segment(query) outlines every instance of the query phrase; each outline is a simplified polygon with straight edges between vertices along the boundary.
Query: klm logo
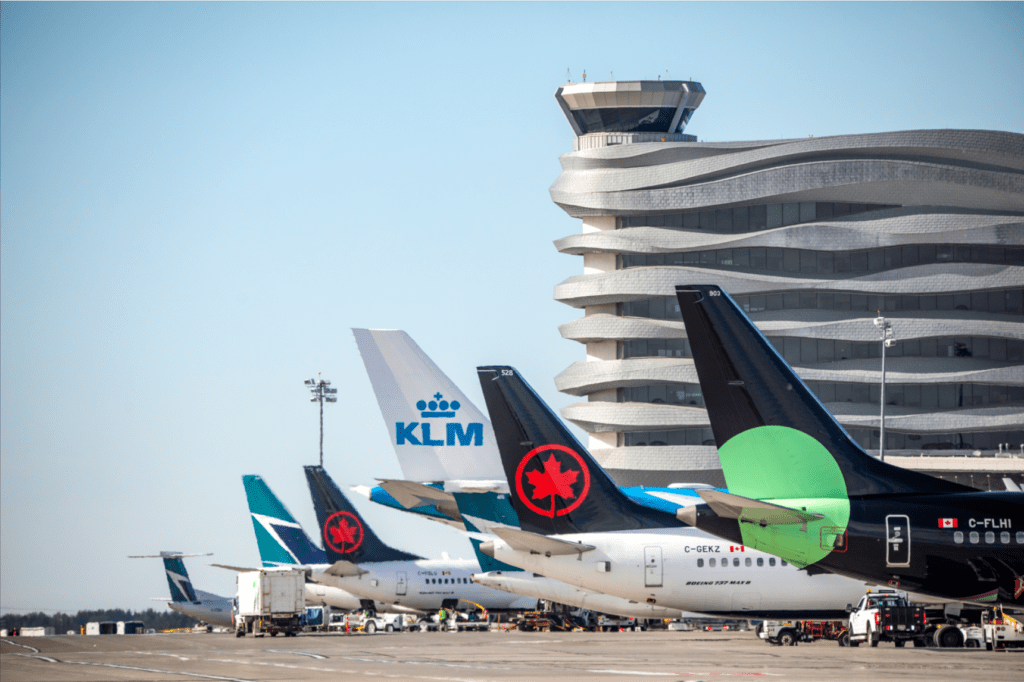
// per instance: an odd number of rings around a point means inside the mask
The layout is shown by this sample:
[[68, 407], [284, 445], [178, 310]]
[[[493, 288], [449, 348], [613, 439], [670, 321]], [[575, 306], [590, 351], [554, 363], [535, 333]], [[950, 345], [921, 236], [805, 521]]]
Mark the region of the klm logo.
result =
[[[431, 423], [408, 422], [396, 422], [396, 444], [402, 444], [433, 446], [453, 445], [468, 446], [483, 446], [483, 423], [473, 423], [463, 424], [456, 422], [445, 423], [445, 434], [431, 434]], [[423, 419], [454, 418], [461, 405], [456, 399], [450, 402], [442, 399], [442, 394], [436, 393], [431, 401], [419, 400], [416, 405]]]

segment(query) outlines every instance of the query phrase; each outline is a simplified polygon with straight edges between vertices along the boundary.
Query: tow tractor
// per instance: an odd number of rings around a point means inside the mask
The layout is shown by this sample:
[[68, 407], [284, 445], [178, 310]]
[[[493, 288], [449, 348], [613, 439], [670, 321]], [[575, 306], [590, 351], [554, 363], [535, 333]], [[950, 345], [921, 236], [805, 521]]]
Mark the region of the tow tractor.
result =
[[1017, 647], [1024, 647], [1024, 623], [1004, 613], [1000, 605], [987, 612], [982, 614], [982, 628], [984, 635], [984, 642], [987, 650], [1000, 650]]

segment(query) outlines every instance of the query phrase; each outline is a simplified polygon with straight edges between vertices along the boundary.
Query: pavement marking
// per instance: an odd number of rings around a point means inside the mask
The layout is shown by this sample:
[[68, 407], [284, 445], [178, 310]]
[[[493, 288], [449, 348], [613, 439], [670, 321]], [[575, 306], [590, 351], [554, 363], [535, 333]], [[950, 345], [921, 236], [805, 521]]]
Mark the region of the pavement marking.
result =
[[[316, 672], [349, 675], [364, 675], [374, 677], [389, 678], [403, 680], [429, 680], [437, 682], [503, 682], [498, 680], [491, 680], [476, 678], [455, 677], [421, 676], [412, 675], [405, 673], [387, 673], [365, 670], [344, 669], [316, 667], [245, 660], [225, 659], [210, 659], [214, 662], [217, 662], [301, 670]], [[354, 659], [361, 661], [365, 659]]]
[[625, 670], [589, 670], [585, 672], [595, 673], [628, 675], [649, 676], [667, 676], [678, 677], [680, 673], [656, 672], [649, 672]]
[[269, 649], [265, 652], [291, 654], [308, 657], [320, 660], [328, 660], [327, 656], [314, 653], [300, 651], [288, 650]]
[[19, 656], [41, 660], [48, 662], [55, 663], [59, 663], [59, 660], [44, 656], [40, 655], [27, 654], [23, 653], [14, 653], [14, 655]]
[[144, 672], [177, 675], [204, 679], [219, 680], [225, 682], [257, 682], [257, 681], [246, 679], [180, 671], [144, 668], [143, 667], [93, 662], [71, 661], [61, 661], [54, 659], [54, 662], [75, 665], [82, 665], [139, 671]]
[[33, 651], [34, 653], [38, 653], [41, 651], [34, 647], [12, 641], [7, 639], [1, 640], [6, 643]]

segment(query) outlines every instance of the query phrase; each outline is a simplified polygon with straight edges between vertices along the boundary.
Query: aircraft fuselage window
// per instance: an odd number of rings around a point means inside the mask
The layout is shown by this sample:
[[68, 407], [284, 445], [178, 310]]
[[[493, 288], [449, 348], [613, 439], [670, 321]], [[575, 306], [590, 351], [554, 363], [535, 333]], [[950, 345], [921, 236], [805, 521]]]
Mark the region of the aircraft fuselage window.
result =
[[774, 557], [770, 557], [772, 558], [769, 558], [769, 565], [770, 567], [774, 567], [776, 565], [776, 561]]
[[1016, 542], [1019, 544], [1024, 544], [1024, 531], [1017, 531], [1016, 536]]
[[980, 534], [976, 531], [972, 531], [969, 535], [969, 540], [971, 544], [977, 544], [980, 539]]
[[1010, 534], [1007, 530], [1000, 533], [1000, 540], [1002, 544], [1010, 544]]
[[709, 567], [715, 567], [716, 565], [716, 559], [714, 558], [710, 558], [709, 561]]
[[995, 541], [995, 533], [992, 531], [987, 531], [985, 534], [985, 542], [988, 544], [993, 544]]
[[781, 566], [786, 566], [789, 564], [784, 560], [780, 560], [781, 562]]
[[698, 558], [697, 561], [697, 567], [703, 567], [704, 565], [704, 561], [702, 558]]
[[764, 559], [762, 558], [757, 558], [757, 566], [759, 567], [763, 567], [764, 565]]
[[956, 531], [954, 534], [954, 542], [957, 544], [962, 544], [964, 541], [964, 535], [962, 531]]
[[735, 567], [739, 567], [740, 563], [740, 562], [739, 558], [734, 558], [733, 561], [733, 566]]
[[749, 557], [745, 559], [745, 565], [748, 567], [752, 566], [752, 561]]

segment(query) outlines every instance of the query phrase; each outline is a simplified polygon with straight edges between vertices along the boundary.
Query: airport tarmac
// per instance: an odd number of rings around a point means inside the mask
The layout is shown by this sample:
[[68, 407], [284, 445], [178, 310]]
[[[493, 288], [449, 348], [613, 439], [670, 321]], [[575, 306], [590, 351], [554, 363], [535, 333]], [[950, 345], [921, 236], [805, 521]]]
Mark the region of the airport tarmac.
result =
[[686, 680], [721, 680], [756, 677], [774, 680], [832, 682], [839, 681], [918, 680], [934, 682], [970, 679], [1019, 679], [1024, 669], [1024, 651], [992, 652], [976, 649], [898, 649], [886, 642], [877, 647], [843, 648], [825, 640], [791, 647], [770, 646], [758, 640], [752, 632], [704, 632], [528, 633], [514, 632], [422, 633], [359, 635], [304, 635], [294, 638], [239, 638], [226, 634], [22, 637], [5, 639], [0, 645], [0, 675], [4, 682], [82, 682], [203, 680], [240, 681], [288, 680], [362, 680], [472, 682]]

